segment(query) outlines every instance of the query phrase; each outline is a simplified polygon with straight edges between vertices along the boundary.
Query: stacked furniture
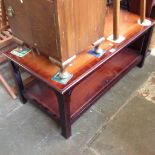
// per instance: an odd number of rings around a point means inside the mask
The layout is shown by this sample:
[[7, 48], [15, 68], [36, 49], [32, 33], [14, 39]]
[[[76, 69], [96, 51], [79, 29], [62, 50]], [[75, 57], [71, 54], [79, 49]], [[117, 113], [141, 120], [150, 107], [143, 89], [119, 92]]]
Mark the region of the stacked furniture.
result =
[[[94, 104], [96, 100], [106, 92], [118, 81], [135, 66], [142, 67], [144, 63], [154, 23], [152, 19], [145, 19], [145, 9], [143, 9], [140, 16], [124, 10], [120, 10], [120, 0], [114, 0], [114, 7], [106, 7], [105, 1], [100, 0], [92, 1], [88, 1], [64, 0], [63, 2], [58, 0], [53, 1], [43, 0], [38, 0], [37, 3], [33, 0], [10, 1], [6, 0], [6, 7], [8, 11], [10, 24], [13, 32], [14, 38], [12, 45], [17, 45], [17, 52], [26, 46], [31, 49], [31, 52], [22, 57], [12, 54], [12, 48], [4, 50], [4, 55], [9, 59], [12, 69], [21, 102], [24, 103], [28, 100], [32, 101], [58, 122], [59, 122], [62, 130], [62, 134], [65, 138], [69, 138], [71, 135], [71, 126], [90, 106]], [[35, 77], [35, 79], [25, 87], [20, 73], [20, 68], [25, 70]], [[64, 83], [66, 77], [60, 77], [58, 82], [55, 77], [57, 74], [65, 70], [73, 76]], [[88, 12], [92, 10], [97, 7], [93, 13]], [[149, 25], [145, 25], [145, 21], [149, 21]], [[145, 8], [145, 2], [140, 5]], [[46, 8], [47, 14], [42, 13]], [[106, 38], [104, 42], [102, 37]], [[110, 39], [106, 39], [111, 35]], [[69, 59], [73, 57], [75, 59]], [[103, 52], [98, 52], [98, 50]]]
[[[146, 3], [146, 17], [150, 18], [155, 19], [155, 0], [147, 0]], [[129, 11], [135, 13], [136, 14], [140, 14], [140, 7], [139, 3], [140, 5], [140, 0], [130, 0], [129, 7]], [[150, 55], [151, 51], [152, 50], [148, 49], [147, 55]], [[138, 43], [141, 44], [141, 41], [144, 41], [142, 40]], [[151, 43], [153, 40], [153, 37], [152, 39]], [[152, 45], [153, 43], [150, 44]], [[139, 46], [141, 45], [136, 45]]]

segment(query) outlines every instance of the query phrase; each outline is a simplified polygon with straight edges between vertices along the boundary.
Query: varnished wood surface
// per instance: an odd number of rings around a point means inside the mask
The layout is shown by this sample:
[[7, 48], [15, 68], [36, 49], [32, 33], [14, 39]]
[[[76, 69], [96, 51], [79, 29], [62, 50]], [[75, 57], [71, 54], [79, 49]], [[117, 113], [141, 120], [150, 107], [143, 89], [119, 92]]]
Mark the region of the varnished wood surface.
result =
[[[106, 50], [107, 50], [106, 54], [100, 58], [96, 58], [88, 53], [88, 49], [92, 47], [90, 47], [84, 51], [80, 54], [78, 56], [75, 61], [67, 67], [67, 70], [74, 75], [72, 79], [65, 85], [60, 84], [50, 79], [52, 78], [54, 74], [56, 74], [59, 69], [56, 65], [52, 64], [48, 59], [43, 56], [38, 55], [34, 53], [33, 52], [29, 54], [22, 58], [17, 57], [10, 54], [10, 50], [4, 53], [8, 58], [12, 60], [43, 81], [55, 89], [62, 93], [63, 93], [76, 84], [82, 79], [91, 74], [94, 70], [102, 65], [105, 61], [109, 59], [130, 43], [136, 38], [141, 35], [149, 29], [154, 23], [152, 23], [152, 25], [148, 27], [143, 27], [137, 24], [137, 20], [139, 19], [139, 16], [133, 14], [125, 11], [121, 11], [120, 22], [121, 27], [120, 28], [120, 33], [126, 37], [126, 40], [120, 44], [115, 44], [108, 41], [104, 42], [101, 47]], [[106, 21], [105, 28], [105, 37], [107, 37], [112, 34], [113, 30], [112, 29], [112, 10], [110, 7], [107, 11]], [[111, 48], [115, 48], [117, 50], [113, 53], [108, 52]]]
[[[138, 52], [130, 49], [124, 49], [118, 54], [109, 61], [105, 63], [97, 70], [91, 75], [79, 84], [73, 91], [71, 96], [70, 109], [70, 114], [71, 122], [73, 123], [81, 114], [85, 109], [89, 107], [96, 98], [101, 91], [103, 93], [118, 80], [115, 79], [118, 79], [130, 69], [141, 61], [141, 57], [142, 56], [138, 55]], [[32, 100], [41, 105], [51, 113], [55, 118], [60, 119], [59, 108], [56, 96], [54, 92], [48, 87], [43, 83], [36, 80], [26, 87], [25, 92], [26, 97]]]
[[61, 47], [61, 56], [63, 61], [64, 61], [76, 54], [79, 53], [88, 46], [90, 45], [102, 37], [103, 37], [104, 25], [105, 16], [106, 10], [106, 0], [68, 0], [62, 1], [64, 2], [58, 0], [57, 3], [57, 10], [60, 22], [59, 23], [59, 28]]

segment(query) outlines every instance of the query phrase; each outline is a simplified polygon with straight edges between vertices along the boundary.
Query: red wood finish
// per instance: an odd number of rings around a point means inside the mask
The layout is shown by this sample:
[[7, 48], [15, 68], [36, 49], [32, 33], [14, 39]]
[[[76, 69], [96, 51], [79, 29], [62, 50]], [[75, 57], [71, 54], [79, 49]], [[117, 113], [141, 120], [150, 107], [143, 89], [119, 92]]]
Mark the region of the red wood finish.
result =
[[[65, 69], [67, 70], [74, 75], [72, 79], [65, 85], [63, 85], [52, 80], [50, 79], [58, 72], [59, 68], [56, 65], [51, 63], [46, 57], [38, 55], [35, 53], [31, 53], [22, 58], [17, 57], [11, 54], [10, 55], [10, 51], [4, 52], [5, 56], [15, 62], [35, 76], [50, 86], [61, 93], [62, 93], [68, 90], [83, 79], [100, 66], [107, 60], [109, 59], [116, 54], [122, 49], [128, 45], [132, 42], [139, 36], [141, 35], [154, 25], [154, 21], [151, 26], [147, 27], [142, 27], [138, 24], [137, 23], [138, 18], [139, 20], [139, 16], [133, 14], [122, 10], [121, 13], [120, 21], [121, 29], [121, 34], [125, 36], [126, 40], [120, 44], [113, 44], [109, 41], [105, 41], [101, 46], [103, 49], [107, 50], [106, 54], [102, 57], [97, 59], [97, 58], [89, 54], [88, 55], [88, 50], [92, 47], [90, 47], [77, 56], [77, 58], [72, 62], [72, 66], [69, 66]], [[110, 22], [112, 18], [112, 9], [108, 9], [108, 10], [105, 27], [106, 31], [105, 32], [105, 37], [107, 37], [112, 34], [112, 22]], [[108, 51], [113, 48], [117, 49], [116, 50], [116, 52], [112, 53]]]
[[[152, 21], [152, 25], [145, 27], [140, 26], [137, 22], [139, 16], [133, 14], [125, 11], [121, 11], [120, 23], [121, 27], [121, 34], [125, 36], [126, 40], [120, 44], [117, 44], [106, 41], [100, 47], [108, 51], [101, 58], [97, 58], [89, 54], [88, 55], [88, 50], [93, 47], [89, 47], [80, 54], [77, 57], [66, 69], [75, 76], [65, 85], [60, 84], [50, 79], [58, 71], [58, 67], [50, 62], [46, 57], [36, 54], [32, 52], [22, 58], [17, 57], [11, 54], [10, 55], [10, 50], [4, 50], [4, 55], [10, 59], [14, 75], [17, 85], [20, 98], [23, 103], [28, 99], [36, 101], [38, 105], [40, 105], [56, 118], [60, 122], [62, 130], [62, 135], [66, 138], [71, 137], [71, 124], [86, 110], [104, 93], [111, 87], [132, 68], [137, 65], [142, 67], [144, 62], [151, 31], [155, 21]], [[30, 84], [24, 89], [22, 83], [18, 66], [23, 68], [34, 76], [39, 79]], [[105, 38], [112, 34], [112, 10], [110, 7], [107, 11], [107, 17], [105, 27]], [[130, 46], [134, 43], [142, 39], [140, 38], [145, 38], [141, 43], [142, 47], [137, 49], [135, 46]], [[117, 50], [112, 53], [110, 51], [113, 47]]]

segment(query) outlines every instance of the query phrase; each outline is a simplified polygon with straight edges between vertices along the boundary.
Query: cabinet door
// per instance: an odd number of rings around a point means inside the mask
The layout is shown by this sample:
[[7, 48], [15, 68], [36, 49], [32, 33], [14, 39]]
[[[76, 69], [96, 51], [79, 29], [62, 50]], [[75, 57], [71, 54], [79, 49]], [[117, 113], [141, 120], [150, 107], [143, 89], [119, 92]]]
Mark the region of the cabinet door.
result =
[[7, 15], [9, 16], [8, 17], [9, 23], [12, 30], [13, 35], [23, 41], [27, 44], [31, 46], [32, 44], [33, 46], [33, 40], [31, 28], [29, 19], [27, 15], [28, 13], [26, 12], [24, 0], [5, 0], [5, 6], [8, 13], [8, 14], [12, 13], [12, 16]]

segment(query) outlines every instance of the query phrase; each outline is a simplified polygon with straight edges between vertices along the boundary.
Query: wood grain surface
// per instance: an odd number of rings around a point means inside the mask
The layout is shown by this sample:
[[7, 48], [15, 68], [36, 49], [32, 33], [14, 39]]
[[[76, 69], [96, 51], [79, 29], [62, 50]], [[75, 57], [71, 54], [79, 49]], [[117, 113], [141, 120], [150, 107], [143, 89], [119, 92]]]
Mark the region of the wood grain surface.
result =
[[[107, 51], [104, 56], [100, 57], [102, 58], [97, 58], [93, 56], [88, 53], [88, 50], [92, 48], [93, 47], [89, 47], [79, 54], [77, 58], [65, 69], [74, 75], [72, 79], [65, 85], [63, 85], [52, 80], [51, 79], [59, 70], [59, 68], [54, 64], [49, 61], [46, 57], [35, 54], [37, 53], [32, 52], [22, 58], [17, 57], [13, 55], [8, 51], [4, 53], [8, 58], [14, 61], [18, 64], [37, 77], [49, 85], [53, 88], [61, 92], [62, 93], [67, 90], [71, 88], [74, 84], [79, 82], [81, 78], [84, 78], [91, 74], [95, 69], [99, 67], [106, 61], [118, 53], [121, 49], [125, 47], [131, 43], [139, 36], [140, 36], [150, 28], [155, 23], [153, 22], [152, 21], [152, 25], [148, 27], [143, 27], [138, 24], [137, 21], [139, 18], [139, 16], [123, 10], [121, 10], [120, 17], [120, 23], [121, 27], [120, 34], [124, 35], [126, 38], [126, 40], [120, 44], [115, 44], [110, 42], [106, 40], [101, 46], [103, 49], [107, 50]], [[105, 36], [107, 37], [111, 34], [112, 34], [113, 29], [112, 24], [112, 8], [108, 8], [107, 14], [106, 17], [105, 32]], [[117, 49], [112, 54], [109, 50], [113, 48]]]

